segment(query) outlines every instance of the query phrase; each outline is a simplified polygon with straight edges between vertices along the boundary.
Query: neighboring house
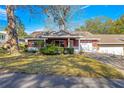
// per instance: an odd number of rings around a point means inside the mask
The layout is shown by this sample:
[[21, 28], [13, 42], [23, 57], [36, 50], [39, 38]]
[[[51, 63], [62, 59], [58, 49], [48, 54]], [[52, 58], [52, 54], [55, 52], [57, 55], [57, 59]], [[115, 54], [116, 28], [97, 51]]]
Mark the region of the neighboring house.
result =
[[42, 35], [44, 33], [40, 31], [36, 31], [30, 34], [32, 35], [30, 36], [34, 37], [38, 37]]
[[[4, 31], [0, 31], [0, 48], [3, 44], [8, 43], [6, 41], [8, 40], [8, 36], [6, 32]], [[25, 44], [25, 39], [23, 37], [22, 39], [18, 39], [18, 43], [21, 44]]]
[[25, 39], [18, 39], [18, 43], [21, 44], [25, 44]]
[[0, 47], [6, 42], [8, 37], [6, 33], [7, 32], [1, 31], [0, 32]]
[[80, 51], [91, 52], [105, 53], [110, 54], [120, 55], [124, 55], [124, 35], [94, 35], [86, 31], [78, 31], [72, 32], [64, 31], [60, 31], [58, 32], [50, 32], [46, 34], [45, 33], [39, 34], [38, 33], [35, 37], [31, 38], [27, 38], [26, 41], [28, 45], [28, 49], [38, 49], [38, 47], [36, 47], [36, 41], [40, 40], [44, 40], [45, 44], [49, 44], [53, 42], [57, 45], [63, 47], [73, 47], [75, 52], [75, 53], [79, 53]]

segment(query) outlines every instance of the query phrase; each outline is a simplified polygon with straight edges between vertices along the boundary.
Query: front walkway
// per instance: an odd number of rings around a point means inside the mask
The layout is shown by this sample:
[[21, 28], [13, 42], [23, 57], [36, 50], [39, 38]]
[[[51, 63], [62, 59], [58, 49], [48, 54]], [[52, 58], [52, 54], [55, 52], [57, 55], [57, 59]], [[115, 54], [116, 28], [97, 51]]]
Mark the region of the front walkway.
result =
[[39, 74], [40, 75], [31, 74], [33, 75], [18, 73], [8, 73], [4, 74], [0, 74], [0, 87], [3, 88], [21, 88], [23, 87], [28, 88], [26, 87], [30, 88], [34, 87], [33, 88], [37, 87], [37, 88], [41, 87], [45, 87], [58, 88], [58, 87], [63, 88], [90, 88], [88, 87], [95, 88], [99, 87], [101, 88], [108, 87], [113, 88], [115, 87], [120, 88], [124, 88], [124, 80], [118, 79], [114, 79], [98, 78], [92, 78], [76, 77], [72, 77], [56, 76], [47, 76]]

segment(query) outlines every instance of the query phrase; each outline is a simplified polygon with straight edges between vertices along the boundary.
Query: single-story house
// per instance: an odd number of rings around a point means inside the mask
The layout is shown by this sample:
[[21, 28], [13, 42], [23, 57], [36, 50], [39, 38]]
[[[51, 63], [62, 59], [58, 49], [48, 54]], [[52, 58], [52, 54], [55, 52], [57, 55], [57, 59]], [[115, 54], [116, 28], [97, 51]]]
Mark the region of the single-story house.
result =
[[46, 43], [43, 45], [49, 44], [53, 42], [57, 45], [63, 47], [73, 47], [75, 52], [75, 53], [79, 53], [80, 51], [91, 52], [105, 53], [109, 54], [120, 55], [124, 55], [124, 35], [110, 35], [106, 34], [102, 35], [94, 35], [86, 31], [79, 31], [71, 32], [65, 31], [61, 31], [57, 32], [53, 31], [51, 32], [43, 33], [35, 35], [35, 37], [25, 39], [26, 42], [28, 46], [29, 51], [31, 49], [36, 49], [37, 51], [38, 47], [35, 46], [35, 42], [39, 40], [42, 40]]
[[[8, 36], [6, 32], [4, 31], [0, 31], [0, 47], [8, 41]], [[18, 39], [18, 43], [21, 44], [25, 43], [25, 39], [23, 37], [22, 39]]]
[[5, 31], [0, 31], [0, 46], [2, 46], [2, 44], [3, 44], [7, 41], [8, 37]]

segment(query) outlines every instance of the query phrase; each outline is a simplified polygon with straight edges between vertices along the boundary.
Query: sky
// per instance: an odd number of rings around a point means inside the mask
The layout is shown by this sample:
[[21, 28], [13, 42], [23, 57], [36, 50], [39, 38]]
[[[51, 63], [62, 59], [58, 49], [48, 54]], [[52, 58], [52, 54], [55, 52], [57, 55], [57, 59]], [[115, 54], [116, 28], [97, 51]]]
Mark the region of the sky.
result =
[[[88, 5], [84, 6], [85, 5], [81, 6], [80, 7], [72, 16], [71, 21], [71, 22], [73, 25], [72, 29], [74, 29], [78, 27], [83, 24], [84, 24], [85, 20], [92, 18], [101, 16], [105, 16], [110, 18], [114, 20], [118, 19], [118, 18], [124, 14], [124, 5], [96, 5]], [[47, 25], [46, 20], [47, 16], [42, 12], [40, 12], [40, 14], [31, 15], [28, 10], [24, 6], [23, 8], [21, 7], [22, 8], [17, 8], [15, 12], [16, 16], [18, 16], [21, 20], [24, 25], [25, 25], [25, 30], [27, 33], [31, 33], [35, 31], [40, 31], [44, 30], [44, 29], [46, 26]], [[0, 6], [0, 31], [2, 31], [7, 25], [6, 11], [6, 7], [4, 6]], [[39, 10], [41, 9], [37, 10], [38, 12], [42, 10]], [[78, 9], [78, 6], [74, 6], [77, 7]]]

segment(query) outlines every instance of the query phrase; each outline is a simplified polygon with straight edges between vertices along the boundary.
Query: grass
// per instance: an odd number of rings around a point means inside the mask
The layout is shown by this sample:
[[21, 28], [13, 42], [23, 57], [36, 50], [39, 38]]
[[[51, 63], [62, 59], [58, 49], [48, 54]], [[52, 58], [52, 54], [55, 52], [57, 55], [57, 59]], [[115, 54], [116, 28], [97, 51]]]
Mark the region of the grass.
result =
[[8, 70], [10, 72], [18, 72], [31, 73], [35, 74], [39, 73], [51, 75], [51, 74], [54, 75], [73, 76], [77, 76], [90, 77], [98, 77], [115, 78], [124, 78], [123, 74], [111, 66], [104, 64], [101, 63], [93, 59], [80, 55], [52, 55], [48, 56], [42, 55], [30, 54], [26, 53], [28, 54], [22, 54], [17, 56], [3, 55], [1, 53], [0, 58], [0, 66], [1, 70]]

